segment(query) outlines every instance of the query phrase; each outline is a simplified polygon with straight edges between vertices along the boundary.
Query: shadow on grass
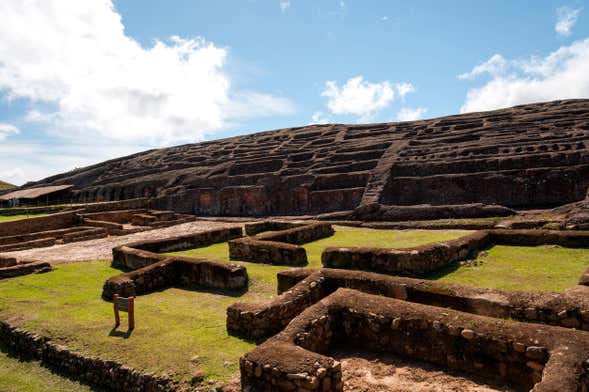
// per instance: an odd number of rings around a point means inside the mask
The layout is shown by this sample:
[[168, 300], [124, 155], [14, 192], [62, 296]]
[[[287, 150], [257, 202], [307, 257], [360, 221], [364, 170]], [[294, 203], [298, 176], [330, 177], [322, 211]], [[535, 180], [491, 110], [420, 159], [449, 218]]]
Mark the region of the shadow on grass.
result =
[[118, 326], [117, 328], [116, 326], [112, 328], [108, 336], [115, 337], [119, 337], [124, 339], [128, 339], [132, 334], [133, 330], [121, 331], [118, 330]]
[[75, 377], [75, 375], [64, 372], [58, 368], [35, 358], [29, 353], [22, 353], [7, 345], [4, 342], [0, 341], [0, 353], [6, 355], [9, 359], [23, 363], [27, 363], [45, 369], [53, 375], [57, 377], [63, 378], [87, 387], [94, 392], [107, 392], [107, 390], [96, 386]]
[[422, 276], [421, 278], [429, 280], [438, 280], [456, 271], [460, 268], [460, 264], [459, 262], [455, 262], [436, 270], [432, 272]]

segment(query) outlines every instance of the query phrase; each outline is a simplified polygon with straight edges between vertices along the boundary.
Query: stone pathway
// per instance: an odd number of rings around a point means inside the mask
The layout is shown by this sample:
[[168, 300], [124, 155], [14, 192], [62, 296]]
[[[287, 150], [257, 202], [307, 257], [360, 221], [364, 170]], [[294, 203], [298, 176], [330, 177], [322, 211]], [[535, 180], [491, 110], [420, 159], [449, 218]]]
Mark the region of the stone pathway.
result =
[[59, 264], [73, 262], [101, 260], [112, 260], [112, 249], [118, 246], [128, 243], [143, 240], [157, 239], [186, 234], [199, 232], [226, 227], [233, 227], [241, 224], [209, 221], [195, 221], [165, 228], [152, 230], [123, 236], [110, 236], [106, 238], [65, 244], [44, 248], [39, 248], [20, 251], [3, 253], [2, 255], [15, 257], [23, 259], [37, 259], [50, 262], [53, 264]]

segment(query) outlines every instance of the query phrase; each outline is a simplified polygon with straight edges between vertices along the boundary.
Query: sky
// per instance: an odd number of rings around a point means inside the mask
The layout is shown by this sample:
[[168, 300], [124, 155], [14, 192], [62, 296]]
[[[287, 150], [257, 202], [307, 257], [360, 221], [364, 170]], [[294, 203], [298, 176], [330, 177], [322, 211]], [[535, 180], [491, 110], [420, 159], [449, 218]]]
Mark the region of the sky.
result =
[[1, 0], [0, 9], [0, 180], [21, 184], [116, 157], [150, 149], [313, 123], [356, 123], [405, 121], [500, 108], [526, 103], [569, 98], [589, 98], [589, 1], [505, 0], [489, 1], [251, 0], [83, 0]]

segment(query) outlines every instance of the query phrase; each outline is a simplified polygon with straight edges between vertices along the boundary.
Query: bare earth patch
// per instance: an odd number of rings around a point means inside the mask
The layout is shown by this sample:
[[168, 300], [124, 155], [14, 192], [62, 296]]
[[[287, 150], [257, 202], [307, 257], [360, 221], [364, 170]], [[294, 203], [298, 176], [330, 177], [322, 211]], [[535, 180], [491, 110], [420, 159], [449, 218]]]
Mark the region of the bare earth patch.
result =
[[432, 365], [407, 360], [389, 355], [380, 355], [360, 353], [342, 350], [329, 355], [341, 361], [344, 386], [344, 391], [349, 392], [411, 392], [415, 391], [426, 392], [500, 392], [513, 391], [508, 387], [497, 385], [489, 384], [488, 380], [483, 380], [459, 373], [450, 373]]
[[75, 262], [101, 260], [112, 260], [112, 248], [136, 241], [163, 238], [180, 235], [199, 232], [226, 227], [233, 227], [239, 224], [208, 221], [195, 221], [165, 228], [158, 229], [122, 236], [110, 236], [106, 238], [72, 243], [44, 248], [39, 248], [20, 251], [3, 253], [3, 255], [24, 258], [40, 259], [56, 264]]

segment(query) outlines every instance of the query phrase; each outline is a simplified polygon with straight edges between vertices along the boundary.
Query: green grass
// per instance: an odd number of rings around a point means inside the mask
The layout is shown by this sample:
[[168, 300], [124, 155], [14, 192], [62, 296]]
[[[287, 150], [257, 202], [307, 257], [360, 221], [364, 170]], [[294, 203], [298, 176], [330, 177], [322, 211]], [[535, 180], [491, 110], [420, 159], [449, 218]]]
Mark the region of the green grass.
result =
[[43, 367], [37, 362], [23, 362], [9, 356], [0, 350], [0, 391], [7, 392], [44, 392], [48, 391], [57, 392], [81, 392], [92, 391], [89, 387], [59, 376], [53, 373], [48, 369]]
[[[122, 272], [110, 267], [108, 262], [92, 262], [61, 265], [53, 272], [0, 281], [0, 318], [16, 321], [26, 329], [52, 338], [72, 349], [88, 355], [120, 361], [132, 367], [161, 374], [167, 373], [180, 380], [188, 381], [198, 368], [206, 373], [210, 379], [225, 380], [238, 370], [238, 356], [254, 348], [252, 344], [227, 335], [225, 328], [225, 309], [238, 299], [223, 295], [172, 288], [140, 297], [136, 302], [136, 330], [130, 335], [126, 334], [126, 327], [111, 333], [114, 322], [112, 304], [101, 299], [102, 285], [107, 278]], [[201, 358], [197, 366], [192, 363], [191, 358], [197, 355]], [[254, 300], [261, 300], [253, 294], [247, 294]], [[230, 366], [224, 366], [225, 361], [233, 362]], [[123, 327], [127, 320], [123, 314]]]
[[[225, 328], [226, 308], [236, 302], [260, 302], [276, 297], [276, 273], [288, 267], [240, 262], [247, 267], [251, 283], [248, 292], [238, 297], [209, 292], [203, 292], [173, 288], [139, 297], [136, 301], [136, 330], [130, 335], [120, 332], [110, 333], [113, 323], [112, 304], [101, 299], [102, 284], [108, 277], [121, 273], [104, 262], [97, 262], [60, 265], [55, 271], [46, 274], [32, 275], [0, 281], [0, 318], [18, 323], [24, 328], [49, 337], [84, 354], [120, 361], [135, 368], [160, 374], [168, 373], [179, 380], [189, 381], [197, 370], [203, 370], [209, 380], [227, 381], [238, 375], [238, 361], [240, 356], [254, 348], [254, 344], [228, 335]], [[373, 246], [406, 247], [463, 236], [464, 231], [384, 231], [350, 228], [338, 228], [335, 236], [306, 244], [310, 262], [309, 267], [320, 268], [320, 254], [326, 246]], [[222, 243], [177, 254], [205, 257], [228, 261], [228, 244]], [[190, 361], [193, 356], [199, 356], [197, 364]], [[126, 321], [123, 315], [123, 326]]]
[[34, 218], [44, 216], [48, 214], [31, 214], [29, 215], [23, 214], [21, 215], [1, 216], [0, 217], [0, 222], [9, 221], [19, 220], [23, 219]]
[[577, 284], [580, 276], [589, 266], [589, 249], [575, 249], [550, 246], [527, 247], [509, 246], [494, 246], [486, 252], [487, 256], [477, 258], [484, 264], [475, 266], [452, 267], [430, 276], [430, 278], [445, 282], [482, 287], [510, 290], [521, 290], [541, 292], [561, 292]]

